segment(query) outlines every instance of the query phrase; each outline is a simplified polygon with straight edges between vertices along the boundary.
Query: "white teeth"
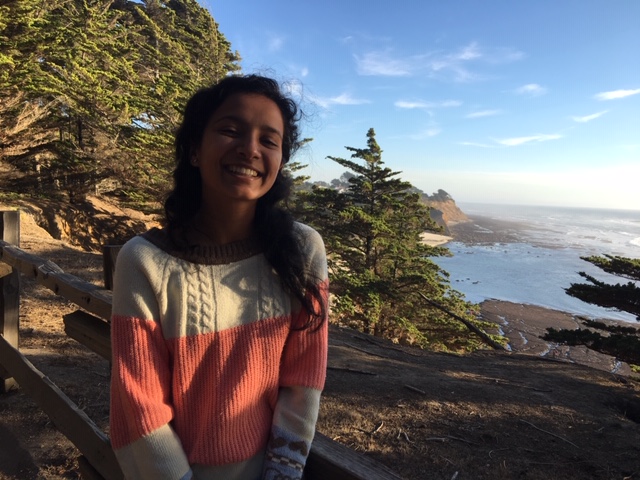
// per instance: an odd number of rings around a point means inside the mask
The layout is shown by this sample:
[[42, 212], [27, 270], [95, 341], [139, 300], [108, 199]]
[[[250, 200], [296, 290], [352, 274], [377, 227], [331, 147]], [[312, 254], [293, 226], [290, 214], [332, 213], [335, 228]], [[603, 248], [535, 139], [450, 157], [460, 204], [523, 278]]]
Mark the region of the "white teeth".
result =
[[229, 171], [230, 171], [237, 174], [256, 177], [260, 174], [258, 172], [252, 169], [244, 167], [231, 165], [227, 167]]

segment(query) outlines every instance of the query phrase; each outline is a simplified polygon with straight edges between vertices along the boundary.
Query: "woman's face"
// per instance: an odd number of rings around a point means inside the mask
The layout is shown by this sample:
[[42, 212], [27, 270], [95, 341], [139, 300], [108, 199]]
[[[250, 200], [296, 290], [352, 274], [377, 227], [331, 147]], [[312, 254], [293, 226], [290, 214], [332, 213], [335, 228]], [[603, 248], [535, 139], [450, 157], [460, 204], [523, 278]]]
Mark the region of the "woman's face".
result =
[[201, 142], [191, 159], [193, 165], [200, 169], [202, 181], [203, 208], [208, 206], [216, 208], [232, 206], [234, 202], [254, 204], [272, 188], [282, 164], [282, 145], [284, 133], [284, 121], [280, 110], [276, 103], [264, 96], [257, 94], [234, 94], [227, 98], [212, 115], [204, 131]]

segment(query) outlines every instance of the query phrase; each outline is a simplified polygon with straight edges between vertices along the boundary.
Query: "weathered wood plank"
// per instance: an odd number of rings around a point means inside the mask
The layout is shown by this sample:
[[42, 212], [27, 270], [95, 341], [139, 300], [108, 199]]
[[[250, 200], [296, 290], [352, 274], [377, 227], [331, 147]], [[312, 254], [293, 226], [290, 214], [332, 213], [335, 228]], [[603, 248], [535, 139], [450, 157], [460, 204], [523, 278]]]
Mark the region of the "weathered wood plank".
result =
[[24, 251], [15, 245], [5, 241], [1, 241], [2, 251], [0, 255], [0, 259], [15, 268], [22, 274], [29, 278], [36, 278], [39, 274], [40, 268], [61, 272], [63, 271], [54, 262]]
[[106, 320], [110, 319], [111, 311], [111, 306], [110, 295], [103, 288], [87, 282], [73, 275], [65, 273], [52, 273], [40, 283], [49, 288], [55, 293], [66, 298], [84, 309]]
[[111, 310], [111, 293], [103, 288], [85, 281], [73, 275], [66, 273], [55, 263], [24, 251], [6, 242], [0, 240], [1, 253], [0, 260], [12, 266], [25, 276], [32, 278], [55, 293], [64, 297], [90, 312], [106, 320], [110, 320]]
[[113, 275], [115, 270], [115, 266], [118, 254], [123, 246], [121, 245], [103, 245], [103, 265], [104, 287], [109, 290], [112, 290], [113, 286]]
[[76, 340], [107, 360], [111, 362], [110, 326], [106, 321], [82, 311], [77, 311], [63, 316], [63, 321], [67, 335]]
[[67, 437], [89, 461], [94, 468], [104, 477], [109, 480], [120, 480], [124, 478], [107, 437], [81, 409], [74, 403], [47, 377], [37, 369], [33, 365], [27, 358], [9, 344], [4, 338], [0, 336], [0, 361], [20, 384], [22, 389], [28, 394], [49, 417], [59, 431]]
[[[3, 263], [3, 274], [0, 278], [0, 333], [13, 348], [19, 348], [19, 312], [20, 290], [20, 276], [17, 270]], [[20, 235], [19, 211], [2, 211], [0, 215], [0, 239], [8, 244], [19, 245]], [[0, 394], [18, 387], [16, 382], [0, 361]]]
[[305, 479], [310, 480], [403, 480], [397, 474], [383, 465], [366, 456], [357, 453], [347, 447], [332, 440], [317, 431], [314, 438], [305, 470]]

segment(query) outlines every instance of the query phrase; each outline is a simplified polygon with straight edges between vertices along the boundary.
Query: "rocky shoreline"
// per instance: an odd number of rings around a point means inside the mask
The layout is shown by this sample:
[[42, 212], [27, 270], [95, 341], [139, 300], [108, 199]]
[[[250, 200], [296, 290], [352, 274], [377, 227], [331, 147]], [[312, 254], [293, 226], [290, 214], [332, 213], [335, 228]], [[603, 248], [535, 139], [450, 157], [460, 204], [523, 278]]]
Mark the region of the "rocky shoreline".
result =
[[468, 221], [452, 222], [448, 226], [454, 241], [470, 245], [481, 245], [516, 242], [519, 237], [517, 233], [523, 229], [523, 224], [518, 222], [506, 221], [488, 217], [474, 216], [469, 216]]
[[[593, 351], [583, 346], [570, 346], [547, 341], [541, 338], [546, 332], [549, 327], [560, 329], [569, 329], [586, 328], [582, 325], [580, 316], [535, 305], [523, 304], [491, 299], [480, 303], [482, 319], [496, 324], [496, 333], [502, 333], [509, 341], [509, 349], [513, 352], [584, 365], [601, 370], [625, 376], [632, 375], [632, 370], [628, 364], [608, 355]], [[625, 322], [606, 319], [597, 319], [606, 324], [629, 326]]]
[[[482, 319], [497, 324], [495, 333], [501, 333], [509, 339], [509, 348], [514, 352], [589, 366], [601, 370], [626, 376], [632, 375], [632, 371], [628, 364], [620, 361], [611, 356], [599, 353], [582, 346], [569, 346], [547, 341], [541, 338], [551, 326], [556, 329], [571, 329], [586, 328], [581, 321], [585, 318], [578, 315], [537, 305], [518, 303], [493, 299], [487, 299], [480, 304]], [[519, 232], [524, 228], [522, 223], [514, 222], [479, 216], [470, 216], [468, 221], [453, 222], [448, 226], [454, 241], [472, 245], [487, 245], [517, 242], [519, 238]], [[610, 319], [597, 319], [597, 321], [612, 325], [630, 326], [627, 322]]]

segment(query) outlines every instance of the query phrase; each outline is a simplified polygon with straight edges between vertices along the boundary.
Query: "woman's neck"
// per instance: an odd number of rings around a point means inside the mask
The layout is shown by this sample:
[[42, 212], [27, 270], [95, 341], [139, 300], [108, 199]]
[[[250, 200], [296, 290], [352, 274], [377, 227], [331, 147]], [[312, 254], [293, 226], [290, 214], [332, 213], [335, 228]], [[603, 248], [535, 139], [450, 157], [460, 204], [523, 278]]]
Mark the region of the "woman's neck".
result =
[[199, 241], [197, 243], [206, 243], [214, 245], [223, 245], [248, 239], [253, 233], [253, 222], [255, 214], [255, 207], [238, 211], [238, 209], [222, 209], [213, 211], [203, 208], [195, 216], [191, 224], [192, 232]]

